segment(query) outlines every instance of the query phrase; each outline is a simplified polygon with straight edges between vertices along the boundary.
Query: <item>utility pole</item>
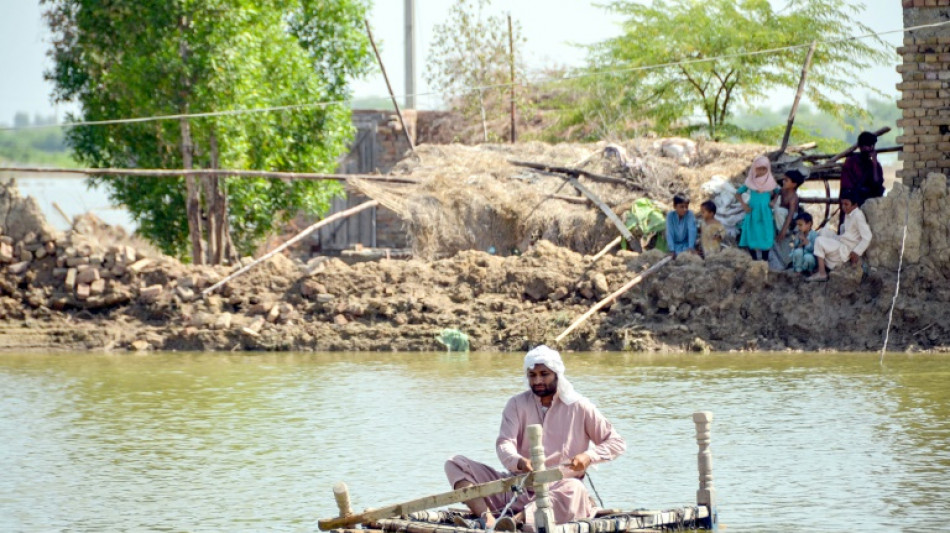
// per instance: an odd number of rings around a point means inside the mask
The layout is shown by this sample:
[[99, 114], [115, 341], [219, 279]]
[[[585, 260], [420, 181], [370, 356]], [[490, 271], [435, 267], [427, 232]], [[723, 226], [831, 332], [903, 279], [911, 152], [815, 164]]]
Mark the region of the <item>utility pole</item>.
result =
[[509, 51], [510, 79], [510, 142], [515, 143], [517, 139], [516, 122], [515, 80], [515, 56], [513, 40], [512, 19], [509, 12], [507, 19], [508, 25]]
[[408, 109], [416, 109], [416, 86], [415, 88], [416, 75], [415, 68], [416, 64], [415, 41], [415, 0], [404, 0], [405, 38], [405, 107]]

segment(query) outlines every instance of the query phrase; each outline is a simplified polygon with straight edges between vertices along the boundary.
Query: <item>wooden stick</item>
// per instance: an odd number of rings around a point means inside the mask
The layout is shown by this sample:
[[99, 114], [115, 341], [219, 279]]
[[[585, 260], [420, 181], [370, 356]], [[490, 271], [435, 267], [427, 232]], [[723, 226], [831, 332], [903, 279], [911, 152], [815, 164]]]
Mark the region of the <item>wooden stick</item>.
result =
[[373, 49], [382, 73], [389, 93], [396, 112], [409, 146], [413, 154], [417, 156], [414, 144], [405, 122], [404, 118], [397, 101], [392, 88], [385, 68], [378, 50], [367, 18], [363, 20], [366, 28], [367, 34]]
[[[816, 170], [827, 167], [836, 161], [847, 156], [858, 148], [858, 145], [855, 143], [845, 150], [833, 156], [824, 163], [812, 169]], [[873, 132], [874, 135], [879, 137], [891, 131], [891, 127], [885, 127]]]
[[509, 163], [516, 166], [520, 166], [553, 173], [565, 174], [576, 177], [583, 176], [593, 181], [623, 185], [638, 190], [643, 190], [639, 186], [625, 179], [599, 174], [576, 168], [563, 167], [531, 162], [514, 160], [509, 160]]
[[360, 179], [371, 181], [411, 184], [419, 184], [417, 180], [392, 176], [369, 174], [332, 174], [320, 173], [276, 172], [256, 170], [202, 169], [131, 169], [109, 168], [55, 168], [33, 167], [0, 167], [0, 172], [58, 174], [78, 174], [89, 175], [176, 178], [183, 176], [208, 176], [212, 175], [232, 177], [259, 178], [293, 180], [320, 180], [347, 181], [353, 179]]
[[588, 319], [589, 317], [621, 295], [626, 292], [639, 283], [648, 276], [672, 260], [672, 256], [670, 255], [665, 257], [646, 270], [635, 277], [622, 287], [610, 295], [598, 302], [590, 309], [573, 322], [570, 326], [555, 339], [555, 343], [558, 343], [571, 332]]
[[200, 296], [204, 297], [223, 285], [239, 276], [278, 253], [298, 242], [308, 235], [320, 228], [331, 223], [348, 217], [366, 209], [379, 205], [379, 201], [371, 200], [346, 210], [334, 214], [308, 227], [286, 242], [218, 282], [204, 290]]
[[[834, 154], [813, 154], [811, 155], [807, 155], [803, 157], [803, 161], [817, 161], [834, 157]], [[879, 154], [883, 153], [900, 152], [904, 151], [902, 146], [891, 146], [893, 147], [888, 147], [877, 149], [874, 151]]]
[[817, 41], [813, 41], [807, 54], [801, 73], [800, 81], [798, 87], [789, 115], [786, 128], [783, 137], [776, 159], [780, 155], [786, 151], [792, 129], [808, 75], [808, 71], [817, 45]]
[[585, 205], [591, 203], [589, 199], [581, 197], [572, 196], [557, 194], [553, 194], [548, 196], [550, 198], [560, 200], [567, 202], [576, 204]]
[[592, 264], [598, 261], [608, 253], [612, 249], [620, 244], [622, 237], [618, 236], [604, 247], [604, 248], [593, 257], [591, 261]]
[[559, 469], [554, 468], [469, 486], [451, 491], [423, 497], [405, 502], [366, 511], [346, 517], [337, 517], [318, 520], [318, 528], [324, 531], [396, 516], [406, 515], [415, 512], [452, 504], [505, 492], [520, 484], [526, 478], [525, 485], [532, 485], [539, 482], [548, 483], [562, 479], [563, 475]]
[[813, 149], [817, 147], [817, 142], [809, 142], [801, 145], [795, 146], [787, 149], [788, 152], [801, 153], [805, 152], [805, 151]]
[[799, 198], [799, 203], [808, 204], [836, 204], [840, 203], [840, 199], [832, 197], [833, 198]]
[[70, 227], [73, 228], [73, 222], [70, 218], [60, 206], [53, 200], [52, 205], [57, 212], [62, 216]]

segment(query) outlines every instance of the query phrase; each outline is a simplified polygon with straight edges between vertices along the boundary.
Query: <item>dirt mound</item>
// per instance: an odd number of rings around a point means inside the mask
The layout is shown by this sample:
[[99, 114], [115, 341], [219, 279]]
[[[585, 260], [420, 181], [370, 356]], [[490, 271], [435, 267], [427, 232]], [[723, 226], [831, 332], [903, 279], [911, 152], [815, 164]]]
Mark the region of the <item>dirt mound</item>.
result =
[[46, 221], [39, 206], [32, 197], [22, 197], [19, 192], [14, 180], [0, 179], [0, 227], [2, 227], [2, 234], [16, 241], [21, 240], [29, 234], [44, 236], [49, 241], [55, 236], [56, 232]]
[[[522, 350], [553, 339], [587, 309], [663, 257], [662, 252], [619, 252], [594, 262], [590, 256], [541, 238], [513, 256], [468, 249], [438, 260], [385, 260], [348, 265], [336, 258], [302, 264], [278, 255], [203, 300], [199, 293], [238, 267], [195, 267], [125, 244], [106, 244], [101, 238], [91, 239], [84, 228], [61, 235], [37, 233], [41, 221], [16, 240], [7, 225], [0, 226], [0, 328], [6, 349], [40, 348], [166, 350], [442, 350], [435, 337], [445, 328], [458, 329], [468, 335], [473, 350]], [[922, 231], [909, 233], [903, 264], [902, 290], [895, 306], [892, 349], [943, 349], [950, 345], [950, 212], [947, 177], [933, 174], [919, 191], [894, 190], [884, 198], [868, 201], [865, 208], [875, 236], [868, 253], [869, 269], [839, 267], [825, 284], [804, 283], [798, 274], [769, 272], [764, 263], [751, 261], [747, 253], [732, 248], [705, 260], [685, 253], [590, 318], [561, 347], [576, 350], [870, 350], [879, 349], [894, 292], [904, 216]], [[96, 224], [95, 235], [110, 235], [113, 230]]]

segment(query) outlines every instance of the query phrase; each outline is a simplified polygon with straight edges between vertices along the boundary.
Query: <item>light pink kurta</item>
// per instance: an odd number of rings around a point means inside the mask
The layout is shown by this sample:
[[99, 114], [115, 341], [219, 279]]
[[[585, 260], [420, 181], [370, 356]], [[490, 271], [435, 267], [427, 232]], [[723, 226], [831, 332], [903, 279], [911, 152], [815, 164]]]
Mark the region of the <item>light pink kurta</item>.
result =
[[[550, 408], [545, 413], [537, 396], [529, 390], [510, 398], [504, 410], [496, 448], [499, 459], [507, 470], [514, 472], [521, 457], [530, 458], [530, 444], [526, 434], [528, 425], [541, 424], [543, 428], [543, 444], [546, 456], [545, 466], [549, 468], [560, 467], [566, 478], [550, 485], [550, 489], [555, 519], [558, 524], [593, 517], [594, 509], [587, 491], [580, 479], [582, 473], [565, 468], [577, 454], [586, 453], [592, 458], [592, 464], [608, 461], [622, 454], [626, 448], [625, 442], [603, 415], [585, 397], [570, 405], [563, 403], [556, 395]], [[445, 471], [453, 487], [460, 481], [467, 480], [473, 483], [481, 483], [507, 476], [488, 466], [461, 456], [455, 456], [445, 463]], [[524, 507], [527, 523], [533, 522], [534, 504], [524, 506], [534, 498], [532, 494], [530, 498], [521, 498], [513, 508], [515, 513]], [[501, 494], [486, 499], [491, 510], [497, 513], [507, 503], [509, 495]], [[596, 446], [590, 451], [591, 443]]]

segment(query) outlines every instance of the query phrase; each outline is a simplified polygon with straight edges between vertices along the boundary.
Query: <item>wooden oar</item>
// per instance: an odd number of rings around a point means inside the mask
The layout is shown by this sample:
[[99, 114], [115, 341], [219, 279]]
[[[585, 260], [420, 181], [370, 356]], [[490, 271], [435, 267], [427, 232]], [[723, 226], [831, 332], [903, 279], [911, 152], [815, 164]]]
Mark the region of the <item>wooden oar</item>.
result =
[[318, 520], [318, 528], [325, 531], [396, 516], [406, 515], [415, 512], [462, 502], [509, 491], [513, 486], [520, 486], [525, 479], [524, 486], [529, 486], [539, 483], [549, 483], [563, 479], [563, 474], [559, 469], [555, 468], [470, 486], [443, 493], [427, 496], [413, 500], [376, 509], [370, 509], [361, 513]]

